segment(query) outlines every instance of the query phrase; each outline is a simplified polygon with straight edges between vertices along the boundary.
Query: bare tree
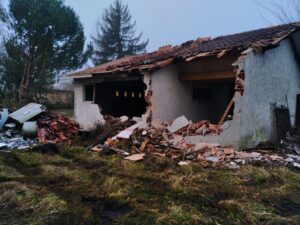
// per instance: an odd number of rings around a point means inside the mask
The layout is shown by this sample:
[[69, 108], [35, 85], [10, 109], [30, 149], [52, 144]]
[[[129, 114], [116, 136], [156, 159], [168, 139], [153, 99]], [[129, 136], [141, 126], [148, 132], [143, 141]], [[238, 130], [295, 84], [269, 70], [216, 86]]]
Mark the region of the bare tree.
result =
[[[300, 21], [300, 0], [265, 0], [267, 1], [256, 0], [256, 2], [260, 7], [264, 11], [270, 14], [276, 18], [279, 22], [284, 23], [296, 22]], [[265, 14], [263, 18], [266, 18]]]

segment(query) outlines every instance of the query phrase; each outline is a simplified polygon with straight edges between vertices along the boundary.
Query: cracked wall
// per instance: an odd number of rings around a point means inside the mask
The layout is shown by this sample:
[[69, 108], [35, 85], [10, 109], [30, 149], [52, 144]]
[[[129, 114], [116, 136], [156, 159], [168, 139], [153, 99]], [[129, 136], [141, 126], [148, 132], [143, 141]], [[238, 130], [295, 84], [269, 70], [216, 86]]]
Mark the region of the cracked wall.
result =
[[300, 93], [300, 72], [299, 67], [295, 58], [293, 50], [289, 40], [285, 40], [281, 42], [279, 47], [267, 51], [261, 54], [250, 52], [245, 61], [245, 70], [244, 93], [241, 108], [241, 142], [245, 145], [251, 145], [256, 144], [260, 141], [275, 141], [276, 139], [275, 124], [272, 104], [289, 106], [292, 125], [295, 123], [296, 99], [296, 95]]

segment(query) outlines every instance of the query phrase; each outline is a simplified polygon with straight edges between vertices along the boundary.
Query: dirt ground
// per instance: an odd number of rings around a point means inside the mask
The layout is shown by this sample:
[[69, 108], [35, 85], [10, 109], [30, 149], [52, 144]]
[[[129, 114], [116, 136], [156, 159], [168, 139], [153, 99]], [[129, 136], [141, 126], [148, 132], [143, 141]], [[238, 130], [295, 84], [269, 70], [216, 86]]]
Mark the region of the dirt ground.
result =
[[123, 160], [118, 155], [108, 155], [102, 156], [97, 153], [91, 153], [80, 147], [70, 147], [49, 145], [30, 152], [15, 151], [9, 152], [0, 151], [0, 224], [5, 225], [23, 224], [48, 225], [58, 225], [79, 224], [83, 225], [116, 224], [250, 224], [300, 224], [300, 173], [296, 170], [278, 166], [253, 165], [245, 165], [237, 170], [231, 170], [221, 166], [210, 165], [206, 168], [198, 164], [179, 166], [170, 160], [148, 155], [144, 161], [135, 163]]

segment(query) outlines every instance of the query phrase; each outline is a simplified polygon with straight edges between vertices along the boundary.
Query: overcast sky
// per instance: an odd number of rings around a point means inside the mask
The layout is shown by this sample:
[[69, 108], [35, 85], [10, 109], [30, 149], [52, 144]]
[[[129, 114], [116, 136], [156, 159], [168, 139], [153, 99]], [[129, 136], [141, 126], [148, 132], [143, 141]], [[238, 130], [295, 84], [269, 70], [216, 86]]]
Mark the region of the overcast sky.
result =
[[[213, 37], [260, 28], [276, 24], [276, 20], [270, 15], [266, 15], [256, 3], [257, 0], [123, 0], [123, 3], [127, 4], [134, 20], [136, 20], [138, 31], [143, 31], [143, 35], [144, 39], [149, 38], [150, 40], [148, 47], [148, 51], [154, 50], [161, 46], [170, 44], [174, 45], [200, 37]], [[104, 11], [114, 0], [65, 0], [65, 4], [74, 8], [84, 26], [85, 32], [88, 40], [90, 40], [90, 35], [95, 33], [96, 20], [100, 18]], [[261, 2], [270, 0], [258, 0]], [[267, 21], [264, 17], [268, 18]]]

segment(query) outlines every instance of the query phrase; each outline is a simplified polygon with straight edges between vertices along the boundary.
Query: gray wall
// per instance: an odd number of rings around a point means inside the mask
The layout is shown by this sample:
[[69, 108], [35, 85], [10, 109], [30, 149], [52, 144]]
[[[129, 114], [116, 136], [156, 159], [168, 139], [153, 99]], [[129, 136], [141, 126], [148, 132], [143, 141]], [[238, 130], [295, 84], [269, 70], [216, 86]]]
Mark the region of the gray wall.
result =
[[271, 108], [271, 103], [276, 103], [277, 106], [282, 105], [286, 105], [286, 97], [287, 95], [292, 124], [294, 124], [295, 118], [296, 96], [299, 92], [300, 80], [300, 73], [298, 65], [295, 60], [294, 53], [289, 40], [286, 40], [281, 43], [279, 47], [268, 51], [263, 54], [258, 54], [250, 53], [247, 57], [245, 63], [245, 90], [241, 105], [241, 132], [242, 142], [275, 140], [274, 117]]
[[[225, 110], [230, 99], [229, 93], [231, 85], [227, 83], [221, 83], [217, 82], [213, 83], [206, 83], [194, 81], [184, 82], [179, 80], [179, 73], [177, 67], [174, 65], [170, 65], [152, 74], [152, 79], [151, 88], [153, 92], [152, 101], [152, 106], [153, 118], [157, 118], [163, 121], [171, 121], [179, 116], [183, 115], [194, 122], [198, 122], [200, 120], [209, 119], [213, 122], [218, 121]], [[207, 102], [204, 101], [200, 102], [192, 99], [194, 86], [195, 87], [211, 89], [213, 92], [213, 101]]]
[[94, 104], [94, 102], [84, 101], [84, 88], [85, 84], [90, 84], [94, 81], [91, 79], [89, 80], [75, 80], [74, 85], [74, 113], [75, 119], [84, 130], [90, 130], [94, 128], [97, 124], [104, 123], [104, 121], [103, 117], [100, 112], [101, 110], [97, 104]]

